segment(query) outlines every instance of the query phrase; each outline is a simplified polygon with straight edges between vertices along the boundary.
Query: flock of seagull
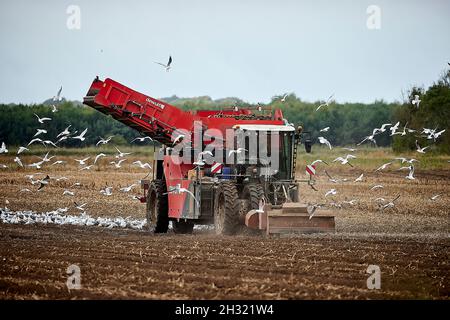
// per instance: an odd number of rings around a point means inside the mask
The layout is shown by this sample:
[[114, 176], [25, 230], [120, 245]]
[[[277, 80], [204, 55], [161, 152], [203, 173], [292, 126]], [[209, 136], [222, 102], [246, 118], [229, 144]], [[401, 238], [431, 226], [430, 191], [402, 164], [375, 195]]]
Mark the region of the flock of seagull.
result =
[[[425, 138], [433, 143], [446, 131], [445, 129], [439, 130], [437, 127], [433, 129], [428, 128], [424, 128], [420, 131], [408, 127], [408, 122], [403, 126], [403, 130], [399, 131], [400, 121], [394, 124], [388, 123], [383, 124], [378, 128], [374, 128], [371, 134], [364, 137], [356, 146], [359, 146], [367, 142], [372, 143], [377, 147], [376, 137], [381, 134], [387, 132], [389, 127], [390, 136], [405, 136], [409, 134], [416, 134], [416, 137]], [[408, 174], [404, 178], [408, 180], [415, 180], [414, 172], [415, 170], [414, 163], [421, 162], [413, 158], [409, 159], [404, 157], [398, 157], [378, 167], [374, 172], [381, 172], [398, 160], [401, 165], [408, 164], [401, 167], [396, 171], [408, 170]], [[354, 154], [358, 148], [350, 148], [341, 148], [351, 153], [336, 158], [331, 162], [337, 162], [343, 165], [347, 165], [354, 167], [351, 161], [358, 158]], [[396, 195], [391, 201], [380, 197], [375, 199], [380, 210], [390, 209], [395, 207], [395, 202], [399, 199], [400, 195]], [[416, 138], [415, 144], [417, 153], [424, 154], [431, 145], [421, 146]], [[341, 208], [342, 204], [355, 205], [358, 200], [353, 198], [352, 200], [340, 203], [332, 202], [331, 205], [335, 207]], [[333, 183], [340, 183], [350, 181], [349, 179], [338, 179], [334, 178], [325, 170], [328, 180]], [[327, 146], [330, 150], [333, 148], [330, 142], [324, 136], [318, 136], [318, 142]], [[318, 106], [316, 112], [323, 107], [328, 107], [333, 101], [334, 93], [323, 103]], [[310, 220], [314, 215], [317, 208], [325, 206], [327, 204], [314, 204], [310, 206]], [[412, 99], [411, 104], [418, 108], [421, 102], [419, 94]], [[339, 192], [334, 188], [327, 191], [324, 195], [325, 198], [336, 195]], [[309, 164], [315, 167], [318, 164], [330, 165], [322, 159], [318, 159]], [[362, 182], [364, 177], [363, 172], [352, 182]], [[370, 188], [370, 191], [384, 188], [384, 185], [376, 185]], [[430, 197], [430, 201], [436, 201], [441, 195], [437, 194]], [[326, 127], [318, 131], [327, 133], [331, 127]], [[310, 186], [316, 191], [318, 191], [314, 186]]]
[[[135, 229], [141, 229], [145, 225], [144, 220], [133, 220], [129, 217], [125, 219], [120, 217], [112, 219], [108, 218], [92, 218], [86, 212], [87, 203], [79, 204], [75, 200], [73, 207], [81, 212], [79, 216], [65, 215], [69, 208], [59, 208], [54, 211], [43, 213], [37, 213], [30, 211], [11, 212], [7, 207], [1, 209], [1, 222], [6, 223], [23, 223], [27, 224], [38, 223], [48, 223], [82, 225], [92, 225], [105, 226], [110, 228], [117, 227], [129, 227]], [[50, 156], [50, 151], [41, 157], [36, 156], [40, 160], [26, 165], [19, 156], [30, 150], [30, 146], [36, 143], [40, 143], [46, 147], [58, 148], [62, 142], [71, 139], [82, 141], [86, 139], [87, 128], [83, 130], [79, 135], [77, 131], [71, 131], [71, 124], [56, 136], [55, 141], [47, 140], [41, 137], [48, 133], [46, 128], [38, 128], [29, 143], [25, 146], [20, 146], [13, 161], [17, 167], [26, 168], [42, 169], [46, 166], [50, 167], [62, 165], [66, 165], [66, 161], [54, 159], [56, 156]], [[88, 157], [81, 159], [73, 159], [78, 163], [79, 171], [91, 170], [95, 165], [99, 165], [101, 158], [111, 157], [115, 160], [110, 161], [109, 165], [114, 168], [118, 169], [122, 168], [123, 163], [129, 159], [125, 157], [133, 153], [129, 152], [123, 152], [116, 146], [117, 153], [109, 155], [102, 152], [98, 153], [95, 157]], [[41, 172], [37, 172], [23, 176], [30, 182], [30, 187], [19, 189], [20, 193], [44, 192], [46, 187], [54, 181], [58, 182], [70, 179], [64, 176], [54, 176]], [[81, 182], [74, 182], [69, 188], [65, 188], [62, 193], [63, 196], [74, 197], [76, 193], [73, 188], [82, 186]], [[133, 166], [148, 170], [152, 168], [149, 163], [138, 160], [131, 163]], [[114, 187], [106, 186], [98, 192], [105, 196], [112, 196]], [[50, 117], [41, 117], [35, 113], [38, 123], [41, 127], [52, 120]], [[128, 186], [119, 188], [119, 192], [127, 193], [131, 192], [133, 188], [139, 185], [139, 181]], [[108, 144], [114, 136], [110, 136], [106, 138], [99, 137], [96, 147]], [[9, 151], [5, 142], [2, 142], [0, 149], [0, 154], [7, 154]], [[148, 136], [134, 138], [131, 142], [143, 142], [147, 140], [152, 141]], [[54, 102], [61, 101], [62, 86], [53, 98]], [[8, 164], [0, 163], [0, 169], [10, 168]], [[58, 112], [56, 106], [51, 106], [53, 112]], [[131, 198], [139, 200], [139, 197], [130, 194]], [[5, 204], [9, 204], [9, 200], [5, 200]], [[92, 158], [91, 162], [88, 161]]]

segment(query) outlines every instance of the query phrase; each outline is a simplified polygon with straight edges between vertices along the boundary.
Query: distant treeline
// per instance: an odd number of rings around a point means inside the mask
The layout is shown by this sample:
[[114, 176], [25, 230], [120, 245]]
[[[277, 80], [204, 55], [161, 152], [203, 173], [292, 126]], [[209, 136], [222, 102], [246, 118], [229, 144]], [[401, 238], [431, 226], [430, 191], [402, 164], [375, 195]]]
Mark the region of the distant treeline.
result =
[[[282, 109], [285, 118], [296, 126], [302, 125], [305, 131], [310, 131], [315, 142], [318, 136], [325, 136], [334, 146], [353, 145], [359, 142], [366, 136], [371, 134], [374, 128], [379, 127], [383, 124], [401, 122], [399, 130], [403, 130], [403, 126], [408, 122], [408, 128], [416, 129], [420, 131], [403, 137], [396, 136], [392, 139], [389, 135], [389, 131], [376, 136], [377, 146], [393, 146], [396, 151], [414, 150], [416, 138], [424, 145], [430, 143], [419, 136], [423, 127], [443, 129], [448, 129], [450, 120], [450, 91], [449, 80], [450, 70], [428, 89], [413, 88], [404, 102], [390, 103], [379, 101], [369, 104], [355, 103], [333, 104], [315, 111], [320, 102], [306, 102], [292, 94], [288, 95], [283, 103], [280, 96], [273, 96], [270, 106]], [[100, 137], [115, 136], [113, 140], [114, 144], [126, 144], [139, 135], [136, 131], [89, 107], [83, 106], [76, 102], [64, 102], [58, 105], [58, 111], [53, 113], [48, 102], [41, 105], [0, 105], [0, 141], [4, 141], [9, 145], [26, 145], [31, 139], [35, 133], [37, 128], [45, 129], [49, 132], [41, 137], [54, 141], [57, 134], [71, 124], [71, 131], [76, 130], [80, 133], [84, 128], [89, 128], [85, 140], [81, 145], [94, 145]], [[182, 98], [174, 97], [161, 99], [185, 110], [209, 109], [219, 109], [225, 106], [231, 106], [235, 104], [240, 107], [245, 107], [250, 105], [236, 98], [227, 98], [213, 101], [210, 97]], [[450, 153], [450, 134], [446, 131], [440, 138], [433, 150], [439, 152]], [[414, 98], [414, 94], [419, 94], [421, 101], [419, 109], [412, 105], [410, 101]], [[53, 120], [40, 125], [34, 113], [42, 117], [49, 117]], [[80, 142], [68, 139], [63, 146], [80, 146]], [[319, 132], [325, 127], [331, 127], [327, 132]]]

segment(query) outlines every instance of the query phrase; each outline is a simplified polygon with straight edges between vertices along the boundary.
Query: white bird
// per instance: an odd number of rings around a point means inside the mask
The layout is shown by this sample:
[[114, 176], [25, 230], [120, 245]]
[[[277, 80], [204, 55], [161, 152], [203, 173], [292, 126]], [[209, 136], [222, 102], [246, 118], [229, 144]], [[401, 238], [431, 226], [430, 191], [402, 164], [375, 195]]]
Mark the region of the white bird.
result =
[[341, 148], [350, 152], [354, 152], [358, 150], [356, 148], [352, 148], [344, 147], [345, 148]]
[[108, 143], [114, 136], [109, 136], [109, 137], [105, 139], [101, 137], [99, 137], [100, 139], [96, 144], [97, 147], [99, 144], [103, 144], [103, 145]]
[[72, 188], [77, 186], [81, 186], [81, 183], [79, 182], [77, 182], [73, 184], [69, 187]]
[[332, 177], [325, 169], [325, 173], [329, 179], [330, 182], [337, 183], [341, 181], [337, 179]]
[[47, 176], [39, 181], [40, 185], [38, 189], [38, 191], [42, 189], [44, 186], [48, 185], [48, 183], [50, 179], [49, 175], [45, 175]]
[[49, 162], [52, 158], [56, 157], [54, 156], [48, 157], [49, 153], [48, 151], [44, 156], [45, 157], [37, 157], [39, 158], [44, 162]]
[[25, 147], [20, 146], [17, 152], [18, 155], [24, 151], [26, 150], [29, 151], [29, 149]]
[[39, 142], [43, 144], [43, 140], [39, 138], [34, 138], [36, 139], [33, 139], [29, 142], [27, 146], [28, 146], [36, 142]]
[[389, 129], [391, 132], [390, 136], [391, 136], [395, 135], [398, 128], [400, 124], [400, 122], [397, 122], [393, 127], [392, 125], [390, 129]]
[[333, 93], [327, 100], [325, 103], [319, 105], [316, 110], [317, 111], [322, 107], [326, 106], [327, 108], [332, 101], [332, 99], [334, 95]]
[[153, 139], [151, 137], [147, 136], [143, 137], [137, 137], [133, 139], [130, 143], [132, 143], [137, 140], [140, 142], [142, 142], [146, 140], [147, 139], [151, 141], [153, 141]]
[[363, 180], [364, 174], [361, 174], [361, 175], [357, 177], [354, 181], [355, 182], [361, 182]]
[[313, 166], [318, 163], [323, 163], [327, 165], [329, 165], [326, 161], [319, 159], [315, 160], [309, 165]]
[[5, 142], [2, 142], [2, 144], [0, 148], [0, 154], [4, 153], [8, 153], [8, 148], [7, 150]]
[[96, 163], [100, 157], [104, 157], [107, 155], [103, 153], [101, 153], [97, 155], [96, 156], [94, 160], [94, 164], [96, 164]]
[[37, 136], [41, 134], [46, 134], [47, 132], [47, 130], [43, 129], [37, 129], [37, 131], [33, 137]]
[[332, 161], [334, 162], [339, 161], [340, 163], [344, 165], [347, 164], [351, 166], [352, 168], [353, 166], [349, 161], [349, 159], [354, 159], [357, 157], [350, 154], [346, 154], [348, 155], [344, 158], [342, 157], [338, 157]]
[[45, 161], [41, 161], [39, 162], [33, 163], [27, 166], [29, 167], [33, 167], [37, 169], [40, 169], [42, 165], [44, 162]]
[[169, 191], [163, 194], [175, 193], [173, 194], [187, 193], [191, 196], [192, 196], [195, 201], [197, 205], [197, 207], [199, 207], [199, 203], [197, 199], [193, 193], [187, 189], [182, 187], [181, 188], [181, 184], [178, 184], [174, 186], [169, 186]]
[[56, 96], [53, 97], [53, 101], [61, 101], [62, 99], [61, 94], [62, 90], [62, 86], [61, 86], [56, 95]]
[[391, 166], [392, 162], [387, 162], [389, 163], [386, 163], [382, 165], [378, 168], [374, 171], [376, 172], [386, 169], [390, 164]]
[[55, 162], [51, 164], [51, 166], [56, 165], [63, 164], [67, 162], [62, 160], [59, 160], [55, 161]]
[[376, 147], [377, 145], [375, 138], [374, 139], [375, 134], [374, 134], [364, 137], [364, 139], [356, 145], [358, 145], [358, 146], [365, 142], [366, 141], [370, 141], [374, 143]]
[[72, 137], [72, 139], [80, 139], [78, 140], [83, 141], [87, 138], [84, 137], [88, 129], [87, 127], [80, 135]]
[[108, 196], [112, 195], [112, 187], [105, 187], [105, 189], [100, 190], [100, 193], [104, 195]]
[[241, 154], [239, 153], [248, 151], [247, 149], [240, 147], [235, 150], [230, 150], [228, 154], [228, 158], [229, 157], [233, 154]]
[[42, 143], [44, 146], [51, 145], [56, 148], [58, 148], [56, 144], [50, 140], [45, 140], [43, 141], [42, 142]]
[[116, 149], [118, 153], [119, 154], [114, 157], [118, 159], [120, 158], [123, 158], [124, 156], [132, 154], [131, 152], [127, 153], [126, 152], [122, 152], [116, 147], [114, 148]]
[[50, 121], [53, 119], [46, 117], [40, 118], [37, 114], [33, 114], [37, 117], [39, 123], [44, 124], [44, 121]]
[[370, 190], [373, 190], [385, 188], [384, 187], [383, 185], [377, 185], [373, 186]]
[[400, 160], [402, 164], [406, 162], [407, 163], [412, 164], [414, 162], [421, 162], [418, 160], [413, 158], [409, 159], [402, 157], [398, 157], [400, 158], [395, 158], [396, 160]]
[[0, 164], [0, 168], [4, 169], [8, 168], [8, 166], [4, 164]]
[[416, 151], [420, 153], [425, 153], [425, 150], [431, 146], [428, 146], [421, 148], [418, 142], [418, 140], [415, 141], [415, 142], [417, 150]]
[[311, 220], [315, 213], [317, 209], [321, 207], [323, 205], [319, 204], [315, 204], [315, 205], [308, 206], [307, 209], [309, 216], [309, 220]]
[[386, 127], [389, 126], [393, 125], [390, 123], [384, 123], [386, 124], [381, 124], [383, 125], [379, 128], [375, 128], [374, 130], [374, 134], [384, 133], [386, 131]]
[[193, 164], [199, 166], [204, 166], [205, 164], [205, 162], [203, 160], [203, 156], [206, 155], [210, 155], [211, 157], [213, 156], [212, 152], [207, 150], [208, 151], [203, 151], [198, 154], [197, 159]]
[[73, 159], [79, 163], [79, 166], [84, 166], [88, 164], [85, 162], [91, 158], [89, 157], [79, 160], [80, 159]]
[[20, 158], [16, 156], [14, 160], [14, 162], [16, 162], [20, 167], [24, 167], [22, 163]]
[[137, 184], [132, 184], [132, 185], [118, 189], [121, 191], [124, 192], [130, 192], [136, 185]]
[[281, 102], [285, 102], [286, 99], [288, 95], [287, 93], [285, 94], [284, 95], [281, 99]]
[[172, 61], [172, 57], [170, 56], [169, 55], [169, 59], [167, 64], [162, 63], [158, 62], [154, 62], [164, 67], [167, 73], [170, 70]]
[[146, 168], [150, 169], [152, 168], [150, 164], [148, 163], [143, 163], [139, 160], [135, 161], [131, 164], [134, 164], [140, 167], [141, 168], [145, 169]]
[[393, 208], [395, 206], [394, 202], [401, 196], [399, 194], [396, 198], [386, 204], [381, 207], [381, 211], [382, 210], [389, 208]]
[[415, 99], [410, 102], [417, 107], [418, 109], [419, 107], [419, 105], [421, 101], [419, 98], [419, 95], [415, 95], [414, 98]]
[[19, 191], [20, 192], [33, 192], [31, 190], [27, 188], [24, 188]]
[[343, 201], [343, 203], [351, 205], [355, 205], [358, 200], [357, 199], [353, 199], [348, 201], [346, 200], [347, 201]]
[[329, 141], [323, 137], [319, 136], [321, 137], [318, 137], [320, 143], [323, 144], [327, 145], [331, 151], [332, 147]]
[[128, 159], [122, 159], [116, 162], [114, 161], [112, 161], [109, 163], [115, 166], [115, 168], [119, 169], [117, 168], [121, 168], [121, 163], [127, 160]]
[[38, 173], [30, 174], [24, 176], [24, 177], [30, 179], [28, 180], [32, 180], [35, 176], [44, 174], [39, 172]]
[[330, 195], [336, 195], [337, 193], [336, 189], [331, 189], [325, 193], [325, 197], [329, 196]]
[[75, 193], [69, 190], [65, 189], [63, 193], [63, 195], [65, 195], [74, 196], [75, 194]]
[[183, 134], [179, 134], [179, 135], [175, 137], [173, 141], [173, 145], [174, 145], [179, 142], [180, 142], [180, 140], [185, 138], [185, 135]]
[[80, 171], [89, 170], [93, 167], [93, 163], [92, 165], [90, 165], [83, 167], [80, 169], [78, 170]]
[[60, 177], [55, 179], [57, 182], [65, 180], [68, 180], [68, 178], [64, 176], [62, 176]]
[[61, 132], [57, 135], [57, 139], [58, 138], [62, 136], [65, 136], [70, 134], [69, 128], [72, 126], [70, 125], [67, 127]]
[[410, 168], [409, 174], [405, 177], [406, 179], [411, 180], [415, 180], [414, 173], [415, 168], [413, 167], [415, 166], [411, 165]]
[[440, 197], [442, 195], [439, 194], [435, 194], [437, 195], [433, 195], [430, 199], [432, 201], [433, 201]]
[[85, 208], [84, 208], [87, 204], [88, 203], [78, 204], [76, 203], [78, 202], [74, 202], [75, 206], [75, 208], [79, 210], [84, 212], [85, 210]]
[[52, 113], [54, 113], [58, 111], [57, 107], [55, 107], [57, 106], [53, 104], [51, 105], [52, 111]]
[[330, 128], [331, 127], [326, 127], [320, 130], [318, 131], [321, 132], [328, 132]]

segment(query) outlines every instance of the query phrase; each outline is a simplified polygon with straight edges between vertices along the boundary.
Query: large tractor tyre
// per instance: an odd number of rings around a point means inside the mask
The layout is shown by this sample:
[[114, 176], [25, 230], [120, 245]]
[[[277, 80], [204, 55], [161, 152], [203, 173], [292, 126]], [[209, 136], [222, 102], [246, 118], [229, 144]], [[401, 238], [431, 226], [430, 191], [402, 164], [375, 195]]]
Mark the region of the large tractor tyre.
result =
[[265, 197], [264, 192], [264, 190], [261, 184], [256, 184], [253, 183], [245, 185], [242, 194], [242, 199], [245, 199], [246, 203], [246, 209], [248, 209], [247, 212], [254, 209], [259, 209], [259, 206], [261, 199]]
[[193, 222], [188, 220], [187, 221], [183, 221], [179, 220], [181, 221], [172, 221], [172, 226], [174, 233], [179, 234], [191, 234], [193, 231], [194, 224]]
[[167, 233], [169, 221], [168, 216], [168, 198], [166, 192], [166, 185], [164, 180], [153, 180], [149, 188], [147, 199], [147, 210], [146, 216], [148, 229], [150, 232], [153, 228], [154, 233]]
[[221, 183], [218, 188], [216, 194], [214, 205], [214, 222], [216, 234], [232, 235], [237, 231], [239, 224], [239, 202], [237, 189], [235, 183], [227, 181]]

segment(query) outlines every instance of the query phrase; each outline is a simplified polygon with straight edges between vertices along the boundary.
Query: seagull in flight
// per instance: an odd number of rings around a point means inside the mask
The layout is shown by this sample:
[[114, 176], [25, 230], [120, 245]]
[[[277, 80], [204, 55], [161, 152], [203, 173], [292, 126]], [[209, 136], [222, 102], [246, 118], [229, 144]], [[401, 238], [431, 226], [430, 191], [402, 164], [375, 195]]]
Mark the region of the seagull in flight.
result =
[[173, 142], [173, 146], [174, 145], [177, 143], [181, 141], [181, 139], [184, 139], [185, 137], [185, 135], [184, 134], [180, 134], [176, 137], [175, 138]]
[[439, 194], [435, 194], [437, 195], [433, 195], [430, 199], [432, 201], [433, 201], [440, 197], [442, 195]]
[[284, 95], [281, 99], [280, 101], [283, 102], [285, 102], [288, 95], [287, 93], [285, 94]]
[[61, 101], [62, 99], [61, 94], [62, 90], [62, 86], [61, 86], [56, 95], [56, 96], [53, 97], [53, 101]]
[[77, 136], [73, 136], [72, 139], [80, 139], [78, 140], [83, 141], [87, 138], [84, 137], [88, 129], [87, 127], [81, 134]]
[[358, 146], [365, 142], [366, 141], [370, 141], [374, 143], [376, 147], [377, 145], [376, 140], [374, 138], [375, 134], [371, 134], [373, 135], [366, 136], [362, 141], [357, 144]]
[[350, 152], [354, 152], [358, 150], [356, 148], [352, 148], [344, 147], [345, 148], [341, 148]]
[[354, 181], [355, 182], [361, 182], [363, 180], [364, 174], [361, 174], [361, 175], [357, 177]]
[[120, 167], [121, 169], [121, 163], [127, 160], [128, 159], [122, 159], [117, 162], [113, 161], [112, 161], [109, 163], [115, 166], [115, 168], [119, 169]]
[[181, 184], [178, 184], [174, 186], [169, 186], [169, 191], [163, 194], [167, 194], [171, 193], [176, 194], [187, 193], [191, 196], [192, 196], [196, 203], [197, 207], [199, 207], [199, 203], [197, 199], [193, 193], [187, 189], [182, 187], [181, 188]]
[[336, 195], [337, 193], [336, 189], [331, 189], [325, 193], [325, 197], [329, 196], [330, 195]]
[[402, 164], [406, 162], [407, 163], [412, 164], [414, 162], [421, 162], [418, 160], [413, 158], [409, 159], [402, 157], [398, 158], [394, 158], [397, 160], [401, 161]]
[[118, 189], [121, 191], [124, 192], [130, 192], [136, 185], [137, 184], [132, 184], [132, 185]]
[[394, 202], [401, 196], [399, 194], [396, 198], [386, 204], [381, 207], [381, 210], [384, 210], [389, 208], [393, 208], [395, 206]]
[[55, 107], [57, 106], [53, 104], [51, 105], [52, 111], [52, 113], [54, 113], [58, 111], [57, 107]]
[[69, 128], [72, 126], [70, 125], [67, 127], [61, 132], [57, 135], [57, 139], [58, 138], [62, 136], [69, 135], [70, 133]]
[[384, 133], [386, 131], [386, 127], [388, 126], [392, 126], [392, 124], [390, 123], [384, 123], [386, 124], [381, 124], [383, 125], [379, 128], [375, 128], [374, 130], [374, 134]]
[[76, 202], [74, 202], [75, 206], [75, 208], [79, 210], [84, 212], [85, 210], [85, 208], [84, 208], [87, 204], [88, 203], [79, 204]]
[[63, 195], [65, 195], [74, 196], [75, 194], [75, 193], [69, 190], [65, 189], [63, 193]]
[[203, 160], [204, 155], [210, 155], [211, 157], [213, 156], [212, 152], [207, 150], [208, 151], [203, 151], [198, 154], [197, 159], [193, 164], [199, 166], [204, 166], [205, 164], [205, 162]]
[[62, 160], [59, 160], [55, 161], [55, 162], [51, 164], [51, 166], [56, 165], [63, 164], [67, 162]]
[[96, 156], [94, 160], [94, 164], [96, 164], [96, 163], [100, 157], [104, 157], [107, 155], [103, 153], [101, 153], [97, 155]]
[[53, 119], [46, 117], [40, 118], [37, 114], [33, 114], [37, 117], [39, 123], [44, 124], [44, 121], [50, 121]]
[[135, 161], [131, 164], [134, 164], [140, 167], [141, 168], [145, 169], [146, 168], [150, 169], [152, 168], [150, 164], [148, 163], [143, 163], [139, 160]]
[[327, 100], [325, 103], [319, 105], [316, 110], [317, 112], [321, 107], [325, 107], [324, 106], [328, 107], [332, 101], [333, 96], [335, 95], [333, 93]]
[[20, 158], [16, 156], [14, 160], [14, 162], [16, 162], [20, 167], [24, 167], [22, 163]]
[[147, 138], [149, 141], [153, 141], [153, 139], [151, 137], [147, 136], [143, 137], [137, 137], [133, 139], [130, 143], [132, 143], [137, 140], [140, 142], [144, 142]]
[[229, 157], [233, 154], [235, 153], [236, 154], [240, 154], [240, 153], [248, 151], [247, 149], [240, 147], [235, 150], [230, 150], [228, 154], [228, 158]]
[[46, 134], [47, 132], [47, 130], [43, 129], [37, 129], [37, 131], [33, 137], [35, 137], [41, 134]]
[[327, 165], [329, 165], [326, 161], [319, 159], [315, 160], [309, 165], [313, 166], [318, 163], [323, 163]]
[[327, 145], [331, 151], [332, 147], [329, 141], [325, 138], [321, 136], [319, 137], [318, 138], [320, 143], [323, 144]]
[[172, 61], [172, 57], [170, 56], [169, 55], [169, 59], [167, 64], [166, 64], [159, 62], [154, 62], [164, 67], [167, 73], [170, 70]]
[[29, 151], [29, 149], [25, 147], [20, 146], [17, 152], [18, 155], [24, 151], [26, 150]]
[[392, 162], [387, 162], [389, 163], [386, 163], [382, 165], [378, 168], [374, 171], [376, 172], [386, 169], [390, 164], [391, 166]]
[[352, 167], [354, 166], [349, 162], [349, 159], [356, 159], [356, 156], [350, 155], [352, 154], [347, 154], [347, 156], [345, 158], [341, 157], [339, 157], [333, 160], [333, 162], [339, 161], [340, 163], [344, 165], [347, 164]]
[[410, 102], [417, 107], [415, 108], [419, 108], [419, 105], [421, 101], [419, 98], [419, 95], [415, 95], [413, 100]]
[[46, 175], [46, 177], [39, 181], [40, 185], [38, 189], [38, 191], [42, 189], [44, 186], [48, 185], [49, 179], [50, 179], [49, 175]]
[[99, 144], [103, 144], [103, 145], [108, 143], [114, 136], [109, 136], [108, 138], [104, 139], [101, 137], [99, 137], [100, 139], [96, 144], [97, 147]]
[[415, 180], [414, 173], [415, 168], [413, 167], [415, 166], [411, 165], [409, 167], [410, 170], [409, 173], [405, 178], [409, 180]]
[[78, 170], [80, 171], [89, 170], [93, 167], [93, 163], [92, 165], [90, 165], [83, 167], [80, 169]]
[[330, 128], [331, 127], [326, 127], [320, 130], [318, 131], [321, 132], [328, 132]]
[[417, 150], [416, 151], [420, 153], [425, 153], [425, 150], [431, 146], [428, 146], [421, 148], [418, 142], [418, 140], [415, 141], [415, 142]]
[[122, 152], [116, 147], [114, 148], [116, 149], [118, 153], [119, 154], [114, 157], [117, 159], [119, 159], [125, 157], [127, 155], [133, 154], [131, 152], [129, 153]]
[[80, 166], [82, 166], [86, 165], [86, 161], [90, 159], [90, 157], [85, 158], [80, 160], [78, 159], [73, 159], [78, 162]]
[[2, 144], [0, 148], [0, 154], [4, 153], [8, 153], [8, 150], [6, 146], [5, 142], [2, 142]]
[[393, 127], [392, 125], [390, 129], [389, 129], [391, 132], [390, 136], [391, 136], [395, 135], [398, 128], [400, 124], [400, 122], [397, 122]]

